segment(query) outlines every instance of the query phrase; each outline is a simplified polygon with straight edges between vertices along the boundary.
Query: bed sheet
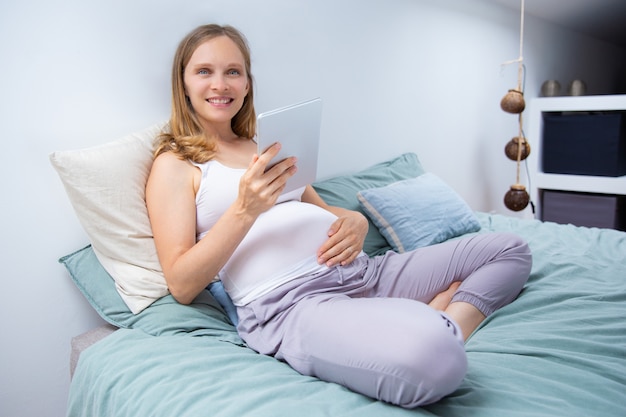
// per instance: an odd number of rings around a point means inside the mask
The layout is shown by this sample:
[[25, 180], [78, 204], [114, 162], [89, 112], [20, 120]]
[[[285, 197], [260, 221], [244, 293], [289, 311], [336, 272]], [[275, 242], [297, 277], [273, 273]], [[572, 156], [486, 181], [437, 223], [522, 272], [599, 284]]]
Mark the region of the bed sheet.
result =
[[152, 336], [139, 330], [123, 329], [83, 351], [71, 385], [68, 406], [68, 416], [176, 416], [180, 417], [213, 416], [460, 416], [625, 416], [626, 409], [626, 233], [603, 229], [591, 229], [478, 213], [482, 233], [490, 231], [512, 231], [526, 238], [533, 252], [533, 269], [530, 279], [517, 300], [489, 317], [467, 342], [469, 368], [465, 380], [456, 392], [434, 405], [408, 410], [369, 399], [337, 385], [300, 375], [285, 364], [257, 354], [244, 346], [199, 333]]

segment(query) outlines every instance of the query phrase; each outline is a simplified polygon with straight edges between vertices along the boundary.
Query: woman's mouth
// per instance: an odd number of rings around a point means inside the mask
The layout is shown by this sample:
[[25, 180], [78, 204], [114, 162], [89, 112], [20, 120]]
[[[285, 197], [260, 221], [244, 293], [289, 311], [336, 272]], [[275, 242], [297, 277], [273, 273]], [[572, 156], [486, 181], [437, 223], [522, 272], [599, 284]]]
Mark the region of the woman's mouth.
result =
[[210, 98], [206, 99], [207, 102], [214, 105], [223, 105], [230, 104], [230, 103], [235, 100], [233, 98], [223, 97], [212, 97], [214, 98]]

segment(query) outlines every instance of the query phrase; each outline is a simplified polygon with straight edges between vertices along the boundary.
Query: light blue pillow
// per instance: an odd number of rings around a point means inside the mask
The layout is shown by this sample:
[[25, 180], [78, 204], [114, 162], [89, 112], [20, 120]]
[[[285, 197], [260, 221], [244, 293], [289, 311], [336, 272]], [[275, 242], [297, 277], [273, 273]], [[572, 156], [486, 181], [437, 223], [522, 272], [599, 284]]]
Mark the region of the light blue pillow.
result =
[[210, 284], [207, 288], [210, 292], [227, 314], [230, 320], [236, 328], [238, 324], [238, 317], [236, 307], [232, 301], [230, 297], [226, 292], [221, 279]]
[[[357, 193], [362, 190], [381, 187], [398, 181], [416, 177], [426, 173], [415, 153], [405, 153], [392, 159], [378, 163], [356, 173], [338, 176], [314, 183], [313, 187], [327, 204], [361, 212], [367, 216], [359, 204]], [[363, 249], [370, 257], [382, 254], [392, 249], [386, 239], [368, 217], [370, 224], [364, 244]]]
[[431, 173], [426, 173], [418, 177], [396, 182], [380, 188], [362, 190], [357, 195], [360, 205], [395, 251], [400, 253], [442, 242], [448, 239], [480, 230], [480, 224], [474, 213], [456, 192], [435, 175]]

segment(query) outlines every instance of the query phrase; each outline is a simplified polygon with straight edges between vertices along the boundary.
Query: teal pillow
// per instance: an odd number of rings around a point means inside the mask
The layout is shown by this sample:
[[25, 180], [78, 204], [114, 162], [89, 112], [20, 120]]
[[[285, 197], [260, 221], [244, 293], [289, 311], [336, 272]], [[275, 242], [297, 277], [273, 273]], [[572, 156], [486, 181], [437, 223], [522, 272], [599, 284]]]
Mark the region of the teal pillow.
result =
[[425, 246], [435, 244], [460, 235], [480, 230], [480, 224], [475, 214], [456, 192], [435, 175], [431, 173], [427, 173], [418, 177], [401, 181], [379, 188], [360, 191], [358, 195], [358, 200], [362, 208], [394, 250], [401, 253]]
[[392, 248], [360, 205], [356, 194], [364, 189], [378, 188], [402, 180], [417, 177], [425, 172], [416, 154], [412, 153], [406, 153], [393, 159], [379, 163], [354, 174], [339, 176], [315, 183], [313, 186], [321, 197], [330, 205], [342, 207], [347, 209], [359, 211], [367, 216], [370, 226], [366, 237], [363, 249], [368, 255], [373, 256], [385, 253]]
[[190, 305], [184, 305], [179, 303], [170, 295], [162, 297], [138, 314], [133, 314], [123, 301], [116, 289], [114, 280], [103, 268], [90, 245], [58, 260], [67, 268], [73, 281], [91, 305], [104, 320], [120, 328], [131, 328], [140, 329], [149, 334], [154, 335], [183, 333], [197, 335], [207, 335], [216, 336], [221, 340], [227, 341], [237, 344], [243, 344], [225, 312], [208, 290], [203, 291]]

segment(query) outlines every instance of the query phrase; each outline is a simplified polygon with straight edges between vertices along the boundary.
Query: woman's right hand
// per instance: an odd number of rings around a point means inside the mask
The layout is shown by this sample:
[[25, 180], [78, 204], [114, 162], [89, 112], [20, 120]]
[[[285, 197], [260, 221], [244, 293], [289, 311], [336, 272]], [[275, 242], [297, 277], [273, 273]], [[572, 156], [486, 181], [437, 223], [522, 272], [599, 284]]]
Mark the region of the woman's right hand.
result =
[[296, 164], [297, 160], [295, 157], [289, 157], [275, 164], [268, 168], [271, 161], [280, 151], [280, 143], [277, 142], [260, 155], [255, 154], [248, 168], [240, 180], [238, 202], [242, 210], [255, 217], [268, 210], [273, 206], [284, 189], [289, 178], [294, 175], [297, 170]]

